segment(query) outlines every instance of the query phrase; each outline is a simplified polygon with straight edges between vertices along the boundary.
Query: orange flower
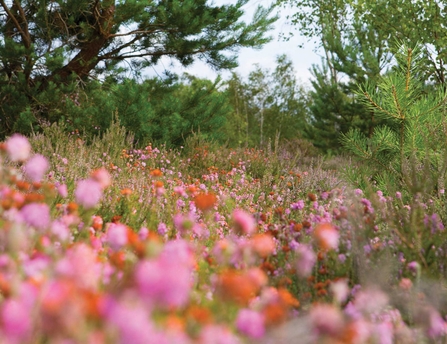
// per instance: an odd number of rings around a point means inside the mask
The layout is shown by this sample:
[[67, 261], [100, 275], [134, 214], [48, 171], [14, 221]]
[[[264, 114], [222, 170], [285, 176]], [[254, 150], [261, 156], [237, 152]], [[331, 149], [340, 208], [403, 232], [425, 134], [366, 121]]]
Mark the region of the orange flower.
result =
[[227, 270], [222, 273], [218, 278], [217, 289], [219, 293], [224, 299], [228, 300], [233, 301], [241, 305], [247, 305], [250, 300], [258, 294], [260, 287], [257, 282], [253, 278], [248, 275], [241, 274], [240, 272], [233, 270]]
[[127, 196], [132, 194], [132, 190], [129, 188], [125, 188], [120, 191], [121, 195], [123, 195]]
[[92, 227], [96, 230], [101, 230], [103, 226], [103, 218], [102, 220], [101, 216], [94, 216], [92, 222]]
[[275, 248], [275, 242], [270, 234], [261, 233], [256, 235], [251, 238], [250, 242], [251, 246], [253, 249], [259, 256], [264, 258], [268, 256], [274, 252]]
[[287, 289], [283, 288], [279, 288], [278, 290], [278, 294], [281, 302], [282, 304], [288, 307], [294, 307], [296, 308], [300, 306], [300, 303]]
[[67, 206], [67, 211], [69, 214], [73, 214], [77, 212], [78, 208], [78, 204], [74, 202], [70, 202]]
[[136, 255], [140, 258], [144, 256], [145, 252], [145, 246], [141, 241], [137, 233], [136, 233], [130, 228], [128, 228], [127, 235], [128, 242], [133, 249], [135, 250]]
[[31, 186], [32, 185], [28, 183], [28, 182], [20, 180], [18, 180], [17, 182], [16, 180], [16, 185], [19, 190], [23, 191], [27, 191], [29, 190]]
[[163, 174], [161, 170], [157, 169], [153, 169], [152, 171], [151, 169], [150, 175], [154, 177], [159, 177], [163, 176]]
[[162, 181], [155, 181], [154, 186], [157, 188], [162, 188], [164, 185]]
[[281, 323], [286, 319], [287, 315], [287, 309], [282, 305], [278, 303], [273, 303], [265, 306], [263, 310], [262, 309], [262, 314], [264, 315], [264, 319], [266, 327], [277, 325]]
[[192, 319], [196, 322], [200, 324], [208, 324], [212, 322], [213, 320], [212, 312], [208, 309], [207, 308], [196, 305], [191, 305], [187, 310], [187, 316]]
[[25, 195], [25, 200], [23, 201], [27, 204], [32, 203], [36, 203], [43, 202], [45, 198], [44, 195], [36, 193], [30, 193]]
[[203, 211], [207, 211], [213, 208], [213, 207], [217, 201], [217, 198], [215, 194], [210, 192], [211, 193], [201, 193], [195, 196], [194, 199], [195, 204], [197, 208]]

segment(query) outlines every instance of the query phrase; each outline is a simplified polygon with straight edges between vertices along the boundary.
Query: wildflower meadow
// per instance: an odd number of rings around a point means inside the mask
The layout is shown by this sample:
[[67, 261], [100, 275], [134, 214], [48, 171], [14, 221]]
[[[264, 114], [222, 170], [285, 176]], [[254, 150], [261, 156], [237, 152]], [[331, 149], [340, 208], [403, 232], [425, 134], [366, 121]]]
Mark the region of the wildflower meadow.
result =
[[444, 282], [446, 275], [446, 235], [441, 216], [444, 205], [444, 192], [427, 201], [416, 197], [407, 201], [399, 191], [392, 195], [350, 188], [327, 163], [278, 151], [247, 149], [230, 150], [192, 138], [178, 151], [150, 145], [137, 150], [121, 127], [116, 123], [100, 138], [87, 142], [80, 136], [66, 134], [55, 125], [28, 138], [15, 133], [1, 144], [0, 179], [0, 343], [155, 343], [193, 343], [212, 344], [255, 343], [445, 343], [446, 337], [447, 287]]

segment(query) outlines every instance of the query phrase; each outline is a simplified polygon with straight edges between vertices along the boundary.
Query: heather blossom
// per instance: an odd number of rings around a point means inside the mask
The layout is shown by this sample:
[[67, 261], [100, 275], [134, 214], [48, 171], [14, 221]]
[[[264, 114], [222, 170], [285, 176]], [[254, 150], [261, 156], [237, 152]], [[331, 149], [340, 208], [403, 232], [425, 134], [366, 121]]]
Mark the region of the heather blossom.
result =
[[310, 247], [306, 245], [300, 245], [296, 250], [296, 255], [297, 257], [295, 265], [297, 273], [300, 277], [306, 277], [310, 275], [314, 266], [316, 262], [316, 255]]
[[127, 244], [128, 240], [127, 233], [128, 230], [126, 226], [122, 224], [116, 223], [118, 224], [112, 223], [110, 223], [107, 229], [106, 236], [106, 240], [107, 242], [113, 250], [118, 250]]
[[49, 167], [49, 163], [47, 159], [43, 156], [39, 154], [35, 154], [32, 158], [28, 160], [24, 167], [24, 170], [26, 175], [31, 181], [36, 182], [40, 182]]
[[101, 199], [102, 195], [102, 189], [101, 184], [96, 181], [92, 179], [85, 179], [87, 180], [82, 180], [78, 182], [75, 192], [75, 197], [77, 202], [85, 208], [87, 209], [95, 207]]
[[20, 212], [25, 223], [40, 230], [43, 230], [49, 227], [50, 223], [50, 210], [48, 205], [43, 203], [31, 203], [26, 205], [22, 208]]
[[187, 303], [192, 287], [192, 271], [194, 259], [188, 245], [183, 240], [175, 240], [167, 243], [163, 250], [157, 258], [139, 262], [136, 267], [135, 278], [139, 292], [144, 299], [151, 305], [156, 304], [162, 307], [182, 307]]
[[18, 134], [14, 134], [6, 140], [6, 150], [11, 161], [26, 161], [29, 157], [31, 150], [31, 146], [27, 138], [22, 135]]
[[248, 235], [253, 234], [256, 230], [256, 225], [254, 217], [250, 214], [240, 209], [235, 209], [233, 212], [233, 218], [235, 226], [235, 229], [237, 233], [248, 234]]
[[8, 299], [3, 302], [0, 310], [0, 314], [2, 326], [2, 331], [1, 335], [6, 342], [7, 343], [23, 343], [31, 341], [32, 327], [31, 315], [29, 307], [20, 300]]
[[263, 337], [265, 333], [264, 319], [263, 315], [253, 310], [247, 309], [245, 308], [240, 310], [237, 316], [236, 322], [236, 326], [239, 331], [244, 334], [253, 339], [259, 339]]

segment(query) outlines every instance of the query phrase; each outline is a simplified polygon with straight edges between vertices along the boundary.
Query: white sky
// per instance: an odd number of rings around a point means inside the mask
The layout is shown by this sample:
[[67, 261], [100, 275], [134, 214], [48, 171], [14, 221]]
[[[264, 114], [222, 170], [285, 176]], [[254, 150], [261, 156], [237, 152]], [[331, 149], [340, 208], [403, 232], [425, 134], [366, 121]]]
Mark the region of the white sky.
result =
[[[304, 84], [309, 84], [308, 80], [311, 78], [310, 69], [313, 64], [321, 64], [321, 56], [314, 51], [315, 45], [299, 35], [294, 26], [288, 25], [285, 18], [286, 13], [281, 9], [281, 18], [275, 23], [275, 29], [269, 33], [274, 39], [261, 50], [250, 49], [246, 48], [239, 51], [239, 67], [234, 70], [245, 78], [250, 71], [254, 70], [254, 64], [258, 63], [263, 68], [274, 69], [276, 56], [285, 54], [292, 60], [298, 79]], [[187, 68], [182, 67], [168, 58], [165, 58], [157, 65], [153, 67], [153, 72], [161, 75], [165, 69], [172, 70], [178, 73], [186, 72], [193, 75], [210, 79], [215, 79], [217, 73], [200, 61]], [[258, 4], [266, 7], [273, 1], [269, 0], [252, 0], [245, 6], [246, 14], [246, 21], [249, 21], [254, 10]], [[280, 38], [280, 34], [288, 35], [290, 32], [294, 32], [294, 36], [287, 42]], [[235, 3], [235, 1], [225, 0], [215, 0], [215, 4], [219, 5], [227, 3]], [[224, 77], [230, 76], [230, 72], [219, 72]], [[299, 48], [298, 45], [304, 43], [304, 48]]]

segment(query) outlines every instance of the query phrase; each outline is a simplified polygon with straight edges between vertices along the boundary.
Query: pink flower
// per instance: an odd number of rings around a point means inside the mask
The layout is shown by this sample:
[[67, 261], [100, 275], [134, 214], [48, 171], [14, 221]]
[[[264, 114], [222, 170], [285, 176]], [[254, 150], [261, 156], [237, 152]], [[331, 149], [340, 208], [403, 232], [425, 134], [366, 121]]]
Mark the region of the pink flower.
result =
[[317, 304], [311, 308], [310, 313], [310, 320], [313, 328], [316, 333], [320, 335], [330, 335], [334, 336], [340, 333], [344, 326], [344, 322], [343, 315], [340, 310], [333, 306], [328, 304]]
[[66, 184], [62, 184], [57, 187], [57, 189], [59, 194], [62, 198], [66, 198], [68, 196], [68, 192]]
[[355, 307], [364, 314], [368, 315], [377, 313], [384, 309], [388, 304], [389, 299], [387, 294], [378, 289], [368, 289], [364, 290], [361, 290], [355, 294], [355, 298], [354, 303]]
[[296, 249], [297, 259], [295, 265], [297, 273], [300, 277], [306, 277], [310, 275], [314, 266], [316, 262], [316, 255], [310, 247], [306, 245], [301, 245]]
[[31, 181], [35, 182], [39, 182], [43, 177], [49, 167], [49, 163], [47, 159], [43, 156], [39, 154], [35, 154], [31, 159], [29, 159], [24, 167], [24, 171], [26, 175]]
[[321, 223], [316, 226], [314, 232], [314, 236], [321, 249], [325, 250], [338, 249], [339, 238], [340, 236], [338, 230], [334, 226], [329, 223]]
[[244, 334], [254, 339], [259, 339], [263, 337], [265, 332], [264, 320], [263, 315], [253, 310], [247, 309], [241, 309], [238, 314], [236, 321], [236, 326], [239, 331]]
[[31, 151], [31, 146], [26, 137], [22, 135], [18, 134], [13, 134], [6, 142], [6, 149], [8, 154], [11, 161], [24, 161], [28, 159]]
[[119, 338], [118, 343], [147, 344], [167, 344], [167, 340], [161, 333], [156, 331], [155, 327], [150, 320], [147, 310], [143, 308], [141, 304], [136, 303], [137, 304], [114, 304], [108, 309], [107, 319], [110, 325], [112, 325], [117, 330]]
[[106, 240], [110, 246], [113, 250], [118, 250], [122, 247], [126, 245], [128, 241], [127, 232], [127, 228], [125, 225], [121, 224], [117, 224], [111, 223], [107, 229], [107, 233]]
[[32, 324], [30, 316], [30, 308], [22, 302], [12, 299], [6, 299], [3, 303], [1, 310], [1, 321], [4, 339], [6, 339], [8, 343], [22, 343], [29, 342], [32, 329]]
[[233, 335], [229, 329], [223, 326], [217, 325], [209, 325], [202, 329], [199, 339], [199, 343], [202, 344], [239, 344], [242, 342], [234, 335]]
[[97, 169], [91, 173], [91, 178], [99, 183], [103, 189], [111, 185], [112, 181], [110, 174], [104, 167]]
[[256, 231], [256, 223], [254, 218], [251, 214], [244, 211], [240, 209], [235, 209], [233, 212], [233, 218], [236, 232], [250, 235]]
[[46, 229], [50, 224], [50, 210], [47, 204], [39, 203], [31, 203], [26, 205], [22, 208], [20, 212], [26, 224], [40, 230]]
[[75, 191], [75, 197], [77, 202], [85, 208], [87, 209], [95, 207], [101, 199], [102, 195], [102, 189], [101, 184], [96, 181], [92, 179], [85, 179], [87, 180], [82, 180], [77, 183], [77, 187]]
[[336, 301], [340, 304], [346, 301], [348, 297], [350, 292], [350, 288], [349, 287], [346, 279], [340, 279], [330, 284], [330, 290]]
[[66, 241], [70, 236], [70, 231], [68, 227], [61, 221], [54, 221], [51, 225], [51, 231], [58, 239], [62, 241]]
[[71, 278], [80, 288], [90, 290], [96, 290], [100, 281], [101, 275], [101, 264], [98, 262], [96, 253], [91, 247], [83, 243], [76, 244], [67, 251], [64, 258], [57, 263], [56, 270], [60, 275]]
[[155, 304], [164, 307], [182, 307], [188, 302], [190, 293], [192, 286], [192, 279], [193, 257], [186, 243], [181, 240], [168, 242], [158, 258], [150, 260], [141, 261], [136, 268], [135, 279], [137, 283], [138, 289], [143, 298], [150, 304]]

